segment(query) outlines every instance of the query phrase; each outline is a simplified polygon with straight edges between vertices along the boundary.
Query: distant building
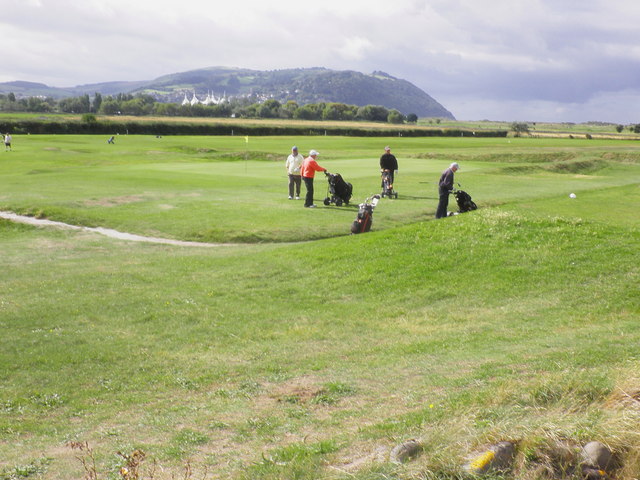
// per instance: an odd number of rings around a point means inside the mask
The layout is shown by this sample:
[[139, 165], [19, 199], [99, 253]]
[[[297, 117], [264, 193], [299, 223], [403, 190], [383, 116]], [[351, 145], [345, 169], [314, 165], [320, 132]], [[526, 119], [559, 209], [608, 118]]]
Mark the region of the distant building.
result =
[[222, 96], [218, 97], [213, 93], [208, 91], [205, 100], [199, 100], [194, 90], [191, 100], [190, 101], [185, 91], [184, 98], [181, 104], [183, 106], [193, 106], [198, 104], [207, 105], [217, 105], [228, 101], [225, 90]]

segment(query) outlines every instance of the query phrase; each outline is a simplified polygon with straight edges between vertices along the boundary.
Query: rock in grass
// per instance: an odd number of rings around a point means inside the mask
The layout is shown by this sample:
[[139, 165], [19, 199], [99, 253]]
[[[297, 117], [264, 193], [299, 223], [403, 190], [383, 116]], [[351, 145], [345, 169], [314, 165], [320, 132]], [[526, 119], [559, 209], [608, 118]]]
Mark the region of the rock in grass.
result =
[[416, 439], [412, 439], [405, 442], [394, 447], [390, 453], [390, 461], [393, 463], [403, 463], [407, 461], [416, 457], [422, 450], [422, 446]]
[[594, 468], [588, 467], [582, 467], [583, 480], [604, 480], [606, 477], [606, 472], [602, 470]]
[[467, 472], [474, 474], [483, 474], [492, 471], [501, 471], [511, 469], [515, 456], [516, 450], [515, 443], [504, 441], [492, 446], [486, 451], [471, 460], [464, 468]]
[[585, 445], [582, 450], [582, 463], [586, 466], [605, 471], [609, 468], [612, 461], [612, 452], [608, 447], [600, 442], [594, 441]]

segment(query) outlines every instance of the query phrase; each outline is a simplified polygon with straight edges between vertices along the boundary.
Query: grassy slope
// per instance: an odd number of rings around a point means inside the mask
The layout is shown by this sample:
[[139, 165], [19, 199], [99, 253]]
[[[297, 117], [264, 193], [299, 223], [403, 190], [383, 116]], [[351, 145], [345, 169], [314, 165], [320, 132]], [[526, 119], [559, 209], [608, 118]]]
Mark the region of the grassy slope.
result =
[[[101, 469], [116, 468], [112, 452], [140, 447], [171, 467], [189, 458], [210, 465], [215, 477], [308, 478], [342, 475], [321, 465], [326, 462], [367, 479], [377, 474], [402, 478], [431, 469], [441, 476], [453, 473], [468, 450], [501, 438], [521, 439], [535, 452], [543, 438], [565, 438], [578, 442], [598, 438], [619, 447], [640, 444], [630, 425], [638, 416], [610, 407], [617, 390], [640, 391], [637, 375], [638, 315], [638, 217], [626, 214], [639, 206], [637, 163], [612, 163], [590, 175], [535, 170], [513, 172], [511, 164], [491, 162], [484, 154], [506, 146], [495, 143], [408, 143], [401, 160], [402, 190], [419, 198], [382, 202], [375, 215], [377, 233], [292, 245], [259, 245], [209, 250], [130, 244], [78, 233], [43, 230], [0, 222], [3, 255], [0, 324], [5, 334], [0, 339], [0, 464], [8, 473], [16, 464], [45, 469], [47, 478], [78, 478], [78, 464], [63, 445], [66, 440], [87, 439], [96, 449]], [[56, 161], [13, 156], [1, 168], [7, 186], [0, 203], [55, 212], [75, 220], [104, 220], [110, 226], [140, 226], [140, 231], [180, 236], [162, 215], [141, 221], [140, 211], [114, 213], [118, 205], [97, 204], [94, 212], [78, 199], [130, 196], [141, 177], [150, 182], [146, 188], [186, 198], [181, 214], [196, 232], [201, 229], [192, 185], [210, 164], [192, 150], [159, 162], [144, 143], [126, 157], [101, 156], [85, 139], [29, 139], [57, 146]], [[447, 160], [461, 155], [469, 158], [457, 178], [480, 200], [498, 206], [439, 222], [425, 222], [389, 229], [390, 213], [412, 215], [436, 207], [419, 180], [433, 177]], [[353, 175], [379, 151], [377, 140], [317, 138], [313, 148], [335, 152], [328, 161]], [[429, 452], [406, 470], [386, 465], [351, 471], [351, 463], [410, 437], [422, 437]], [[266, 196], [280, 216], [311, 213], [282, 199], [282, 180], [269, 180], [265, 169], [259, 183], [269, 185]], [[336, 209], [321, 209], [313, 221], [339, 232], [353, 219], [353, 211], [338, 218]], [[293, 139], [256, 139], [260, 152], [282, 151]], [[57, 189], [38, 179], [35, 169], [58, 170]], [[259, 230], [274, 221], [260, 211], [247, 231]], [[624, 150], [632, 156], [633, 146], [607, 143], [604, 150]], [[172, 139], [199, 149], [201, 139]], [[431, 160], [408, 159], [410, 153], [436, 155]], [[216, 195], [229, 195], [214, 182]], [[579, 193], [575, 200], [567, 199], [567, 190]], [[374, 175], [362, 179], [377, 187]], [[220, 168], [242, 168], [237, 161]], [[250, 172], [264, 164], [249, 162]], [[566, 144], [544, 145], [552, 151]], [[521, 144], [521, 153], [536, 146]], [[224, 203], [234, 213], [235, 201]]]
[[[457, 179], [475, 196], [480, 196], [485, 204], [496, 204], [515, 197], [532, 198], [633, 182], [624, 161], [628, 155], [633, 163], [637, 158], [633, 142], [514, 139], [380, 139], [313, 137], [302, 138], [272, 137], [250, 140], [248, 146], [241, 137], [119, 137], [115, 145], [108, 145], [102, 137], [30, 136], [15, 140], [16, 150], [0, 164], [0, 171], [6, 182], [0, 197], [0, 208], [41, 215], [76, 224], [105, 226], [141, 234], [160, 235], [192, 240], [225, 241], [293, 241], [339, 235], [348, 231], [346, 227], [354, 218], [357, 203], [379, 190], [378, 158], [382, 145], [391, 143], [401, 162], [396, 187], [401, 193], [399, 201], [387, 204], [377, 212], [376, 227], [386, 228], [431, 217], [437, 203], [435, 182], [441, 170], [455, 159], [464, 165]], [[283, 157], [293, 143], [298, 143], [303, 152], [313, 147], [321, 151], [320, 163], [331, 171], [340, 173], [355, 186], [353, 204], [350, 208], [333, 208], [310, 212], [302, 209], [299, 201], [281, 204], [287, 188]], [[558, 175], [556, 171], [542, 169], [546, 164], [532, 163], [558, 159], [550, 164], [568, 168], [577, 160], [592, 163], [601, 170], [587, 175]], [[316, 180], [316, 199], [319, 203], [326, 193], [326, 182], [320, 174]], [[601, 157], [616, 152], [615, 162], [607, 163]], [[539, 178], [536, 189], [529, 188], [531, 181]], [[559, 151], [565, 156], [557, 157], [552, 153]], [[508, 169], [502, 164], [509, 159]]]

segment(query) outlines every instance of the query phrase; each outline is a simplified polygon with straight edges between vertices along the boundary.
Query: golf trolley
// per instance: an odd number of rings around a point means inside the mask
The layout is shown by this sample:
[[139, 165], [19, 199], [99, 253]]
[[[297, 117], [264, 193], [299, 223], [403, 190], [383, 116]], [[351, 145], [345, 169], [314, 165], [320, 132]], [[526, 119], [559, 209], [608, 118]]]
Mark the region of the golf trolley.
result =
[[372, 213], [380, 199], [380, 195], [376, 194], [371, 197], [366, 199], [363, 203], [359, 204], [358, 214], [351, 227], [351, 233], [354, 234], [364, 233], [370, 231], [372, 223]]
[[398, 193], [393, 190], [393, 171], [386, 169], [382, 171], [382, 185], [383, 191], [382, 189], [381, 197], [398, 198]]
[[[468, 193], [462, 190], [458, 189], [454, 189], [450, 192], [454, 195], [459, 209], [459, 213], [463, 213], [478, 209], [477, 206]], [[460, 185], [458, 182], [458, 188]]]
[[333, 203], [338, 207], [344, 204], [348, 205], [352, 195], [352, 184], [345, 182], [340, 174], [332, 174], [325, 171], [328, 183], [327, 196], [324, 200], [324, 205], [328, 206]]

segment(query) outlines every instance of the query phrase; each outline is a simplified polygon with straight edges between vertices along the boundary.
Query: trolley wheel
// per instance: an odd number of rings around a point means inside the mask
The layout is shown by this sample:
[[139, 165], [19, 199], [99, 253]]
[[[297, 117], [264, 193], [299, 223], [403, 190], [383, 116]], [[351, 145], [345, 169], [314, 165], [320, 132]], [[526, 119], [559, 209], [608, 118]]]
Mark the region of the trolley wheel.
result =
[[337, 199], [339, 200], [336, 200], [336, 206], [340, 207], [341, 205], [342, 207], [343, 201], [341, 199]]
[[326, 197], [323, 202], [325, 206], [326, 206], [330, 205], [331, 201], [329, 197]]
[[398, 193], [396, 192], [394, 195], [396, 200], [398, 197]]

